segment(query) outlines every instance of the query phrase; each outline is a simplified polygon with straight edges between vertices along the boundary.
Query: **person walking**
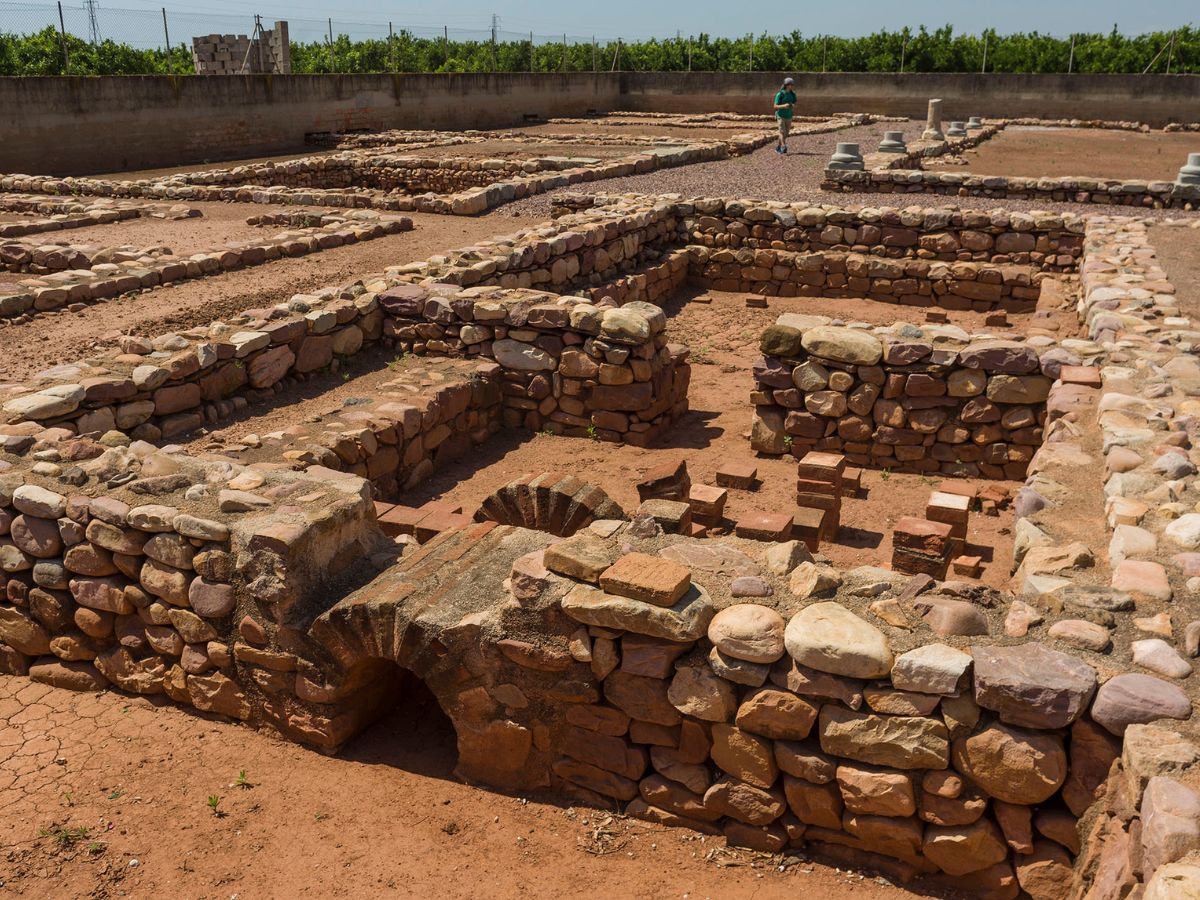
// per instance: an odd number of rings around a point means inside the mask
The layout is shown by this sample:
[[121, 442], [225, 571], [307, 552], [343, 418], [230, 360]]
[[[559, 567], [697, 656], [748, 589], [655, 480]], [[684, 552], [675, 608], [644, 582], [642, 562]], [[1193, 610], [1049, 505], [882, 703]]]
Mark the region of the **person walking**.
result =
[[793, 108], [797, 98], [793, 89], [794, 85], [794, 79], [788, 76], [783, 82], [782, 86], [775, 96], [774, 101], [774, 106], [778, 129], [778, 143], [775, 152], [782, 155], [787, 153], [787, 141], [790, 133], [793, 114]]

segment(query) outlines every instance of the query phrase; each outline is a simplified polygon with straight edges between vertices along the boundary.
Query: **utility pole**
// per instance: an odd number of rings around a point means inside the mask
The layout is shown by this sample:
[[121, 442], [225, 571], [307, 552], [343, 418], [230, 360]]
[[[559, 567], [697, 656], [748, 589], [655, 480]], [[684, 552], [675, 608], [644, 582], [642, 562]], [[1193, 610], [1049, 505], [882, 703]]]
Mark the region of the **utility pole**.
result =
[[1075, 52], [1075, 46], [1076, 36], [1072, 33], [1070, 40], [1070, 50], [1067, 74], [1071, 74], [1073, 70], [1073, 63]]
[[753, 73], [754, 67], [753, 59], [754, 47], [754, 40], [752, 32], [749, 36], [749, 71]]
[[593, 34], [592, 43], [592, 61], [593, 65], [592, 70], [594, 73], [598, 71], [598, 50], [596, 37]]
[[491, 41], [492, 71], [497, 71], [497, 33], [499, 25], [499, 17], [493, 13], [491, 20]]
[[448, 26], [444, 26], [443, 31], [444, 31], [443, 38], [443, 47], [444, 65], [448, 62], [449, 58], [448, 39]]
[[985, 31], [984, 39], [983, 54], [983, 60], [981, 69], [981, 73], [986, 73], [989, 36]]
[[561, 71], [565, 73], [567, 68], [567, 54], [568, 52], [567, 37], [564, 32], [563, 36], [562, 49], [562, 56]]
[[822, 71], [824, 74], [827, 70], [827, 51], [828, 39], [826, 35], [823, 39]]
[[330, 57], [330, 62], [331, 72], [336, 72], [336, 58], [334, 48], [331, 17], [327, 19], [328, 25], [328, 34]]
[[904, 71], [907, 45], [907, 36], [905, 36], [902, 41], [902, 50], [901, 54], [899, 72], [903, 73]]
[[96, 11], [98, 7], [97, 0], [84, 0], [84, 7], [87, 11], [89, 20], [89, 28], [91, 42], [94, 48], [99, 43], [99, 31]]
[[535, 63], [534, 60], [534, 32], [531, 30], [529, 38], [529, 72], [534, 72]]
[[687, 71], [690, 72], [692, 71], [693, 48], [692, 42], [690, 37], [689, 39], [688, 50], [688, 56]]
[[621, 47], [621, 39], [618, 38], [613, 60], [612, 69], [611, 71], [615, 72], [618, 71], [618, 67]]
[[64, 62], [65, 74], [70, 75], [70, 59], [69, 52], [65, 30], [65, 23], [62, 9], [61, 0], [57, 3], [60, 22], [60, 32]]
[[1166, 74], [1170, 74], [1171, 69], [1174, 45], [1175, 43], [1176, 33], [1172, 32], [1170, 39], [1166, 68]]
[[393, 25], [391, 21], [389, 21], [388, 26], [389, 30], [388, 37], [389, 59], [389, 67], [393, 74], [396, 70], [394, 42], [394, 36]]
[[162, 10], [165, 44], [167, 55], [167, 59], [168, 73], [170, 70], [170, 50], [171, 46], [169, 36], [167, 21], [167, 15], [165, 7]]

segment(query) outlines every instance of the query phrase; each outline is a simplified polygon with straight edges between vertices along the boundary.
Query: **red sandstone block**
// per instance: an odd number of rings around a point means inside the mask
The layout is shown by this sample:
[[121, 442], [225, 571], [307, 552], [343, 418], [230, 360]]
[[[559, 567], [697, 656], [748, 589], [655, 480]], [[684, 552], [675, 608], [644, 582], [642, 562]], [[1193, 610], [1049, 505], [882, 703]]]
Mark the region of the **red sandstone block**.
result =
[[384, 515], [397, 504], [387, 503], [379, 501], [373, 501], [377, 520]]
[[1099, 367], [1089, 366], [1077, 366], [1063, 365], [1060, 370], [1060, 380], [1065, 384], [1075, 384], [1098, 388], [1102, 386], [1102, 381]]
[[1008, 327], [1009, 323], [1006, 311], [994, 311], [985, 316], [985, 327]]
[[977, 578], [981, 574], [982, 566], [982, 557], [975, 555], [962, 555], [955, 558], [952, 562], [952, 567], [955, 574], [973, 578]]
[[401, 505], [395, 505], [384, 514], [378, 518], [379, 524], [385, 534], [393, 537], [403, 535], [415, 535], [417, 526], [430, 512], [423, 510]]
[[925, 515], [927, 520], [946, 524], [950, 526], [952, 536], [959, 539], [966, 540], [968, 526], [970, 498], [965, 496], [936, 491], [931, 496], [925, 511]]
[[721, 466], [717, 471], [715, 480], [718, 486], [744, 490], [752, 490], [757, 476], [757, 468], [755, 464], [750, 462], [730, 462]]
[[933, 556], [945, 557], [951, 538], [951, 527], [943, 523], [931, 521], [910, 516], [900, 518], [894, 529], [892, 547]]
[[797, 491], [800, 493], [813, 493], [834, 496], [840, 495], [843, 486], [839, 481], [829, 481], [806, 478], [797, 478]]
[[737, 536], [749, 539], [771, 541], [784, 541], [789, 540], [793, 524], [793, 516], [782, 514], [753, 511], [745, 514], [736, 522], [735, 531]]
[[841, 496], [832, 496], [827, 494], [807, 493], [797, 493], [797, 507], [819, 509], [825, 511], [837, 511], [840, 515], [841, 503]]
[[708, 532], [708, 528], [703, 524], [693, 521], [688, 527], [687, 536], [694, 538], [703, 538], [707, 536]]
[[824, 482], [836, 484], [840, 488], [842, 476], [846, 467], [846, 460], [844, 455], [817, 451], [811, 451], [801, 458], [797, 466], [797, 478]]
[[862, 481], [863, 470], [858, 467], [852, 467], [848, 466], [843, 473], [842, 483], [844, 492], [857, 493], [862, 489]]
[[943, 310], [931, 309], [926, 312], [926, 321], [929, 323], [936, 323], [943, 324], [948, 322], [948, 314]]
[[758, 296], [748, 296], [745, 300], [745, 306], [748, 308], [753, 308], [764, 309], [768, 308], [768, 302], [766, 297]]
[[416, 526], [416, 536], [418, 540], [424, 542], [440, 533], [471, 524], [474, 521], [470, 517], [458, 512], [435, 511], [426, 515]]
[[892, 559], [892, 569], [897, 572], [914, 575], [924, 574], [939, 579], [944, 578], [947, 566], [947, 562], [944, 557], [929, 555], [904, 549], [899, 547], [894, 547]]
[[809, 508], [798, 508], [794, 514], [793, 521], [792, 536], [796, 539], [803, 541], [811, 552], [817, 552], [822, 535], [825, 518], [825, 511]]
[[726, 489], [707, 485], [694, 485], [690, 488], [689, 497], [689, 504], [692, 510], [693, 516], [708, 519], [719, 519], [723, 514], [728, 494]]
[[418, 508], [427, 512], [463, 513], [463, 506], [447, 500], [430, 500]]
[[646, 472], [637, 486], [640, 501], [659, 499], [686, 502], [689, 498], [690, 480], [684, 459], [680, 459], [655, 466]]

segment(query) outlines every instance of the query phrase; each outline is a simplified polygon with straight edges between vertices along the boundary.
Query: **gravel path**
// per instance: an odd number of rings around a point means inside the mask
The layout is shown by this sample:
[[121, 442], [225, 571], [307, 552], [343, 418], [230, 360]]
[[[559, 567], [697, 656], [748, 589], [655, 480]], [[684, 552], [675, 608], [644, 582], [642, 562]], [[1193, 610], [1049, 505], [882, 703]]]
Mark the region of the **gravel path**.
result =
[[830, 193], [819, 189], [826, 163], [837, 142], [858, 142], [865, 151], [876, 146], [884, 130], [902, 130], [909, 141], [918, 138], [924, 124], [913, 120], [903, 124], [890, 122], [852, 128], [833, 133], [791, 137], [786, 158], [775, 153], [773, 145], [739, 158], [667, 169], [645, 174], [573, 186], [522, 200], [502, 207], [506, 214], [549, 218], [552, 198], [558, 193], [619, 193], [636, 192], [652, 194], [678, 193], [688, 197], [732, 197], [811, 202], [847, 206], [955, 206], [974, 209], [1002, 208], [1014, 211], [1045, 209], [1097, 213], [1110, 212], [1159, 218], [1197, 216], [1180, 210], [1151, 210], [1083, 204], [975, 197], [960, 198], [928, 194]]

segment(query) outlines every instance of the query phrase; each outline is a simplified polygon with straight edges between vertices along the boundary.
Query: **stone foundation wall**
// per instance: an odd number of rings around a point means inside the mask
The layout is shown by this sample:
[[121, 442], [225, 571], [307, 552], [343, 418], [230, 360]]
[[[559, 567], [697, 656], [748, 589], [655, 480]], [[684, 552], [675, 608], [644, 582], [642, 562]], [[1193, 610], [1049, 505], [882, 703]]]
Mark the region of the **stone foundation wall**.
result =
[[655, 262], [676, 238], [679, 222], [671, 203], [637, 204], [585, 212], [559, 220], [551, 227], [538, 227], [430, 259], [424, 263], [399, 268], [400, 273], [462, 286], [497, 285], [506, 288], [535, 288], [562, 292], [607, 282], [623, 272], [631, 272], [645, 262]]
[[982, 311], [1000, 309], [1014, 313], [1030, 313], [1037, 307], [1042, 275], [1030, 266], [932, 262], [920, 259], [897, 259], [853, 253], [826, 252], [802, 253], [768, 249], [710, 250], [705, 247], [689, 247], [690, 281], [708, 289], [779, 296], [862, 298], [919, 307]]
[[841, 452], [854, 464], [967, 477], [1024, 478], [1031, 459], [1042, 443], [1049, 389], [1063, 362], [1072, 358], [1059, 349], [968, 334], [952, 327], [901, 325], [871, 330], [830, 326], [824, 317], [785, 314], [762, 335], [763, 360], [755, 368], [751, 446], [760, 453], [803, 455], [812, 450]]
[[929, 172], [917, 170], [879, 169], [871, 171], [826, 170], [822, 190], [858, 193], [912, 194], [918, 193], [960, 197], [977, 196], [999, 199], [1014, 199], [1047, 202], [1071, 202], [1113, 206], [1195, 209], [1200, 205], [1200, 188], [1180, 185], [1165, 181], [1144, 181], [1094, 178], [993, 176], [948, 172]]
[[384, 331], [405, 353], [491, 358], [499, 364], [505, 426], [643, 445], [659, 437], [669, 424], [686, 410], [690, 370], [685, 346], [668, 343], [665, 314], [656, 306], [634, 302], [619, 308], [598, 306], [576, 297], [561, 298], [531, 291], [479, 288], [463, 291], [451, 285], [428, 284], [424, 286], [398, 286], [382, 293], [379, 300], [388, 316]]
[[39, 274], [53, 273], [50, 278], [0, 285], [0, 319], [13, 319], [19, 324], [40, 313], [61, 308], [76, 309], [90, 303], [191, 278], [199, 278], [237, 268], [261, 265], [285, 257], [295, 257], [413, 229], [411, 218], [360, 213], [353, 216], [325, 216], [321, 225], [301, 228], [184, 257], [155, 250], [144, 254], [57, 245], [34, 246], [16, 243], [0, 245], [0, 267]]
[[[1075, 272], [1083, 251], [1084, 220], [1077, 215], [1040, 212], [1022, 213], [999, 210], [918, 209], [910, 208], [847, 209], [835, 206], [773, 203], [739, 200], [704, 198], [678, 202], [677, 210], [684, 227], [680, 229], [679, 243], [715, 249], [781, 250], [794, 253], [849, 252], [896, 259], [1029, 265], [1040, 271]], [[568, 194], [556, 196], [554, 211], [557, 217], [587, 209], [618, 207], [639, 201], [639, 195]], [[640, 197], [642, 203], [653, 202], [654, 198]]]
[[595, 302], [610, 298], [620, 306], [633, 301], [644, 301], [660, 306], [678, 290], [682, 289], [689, 281], [689, 254], [682, 249], [663, 254], [661, 261], [645, 263], [636, 274], [621, 277], [600, 286], [588, 288], [583, 292]]
[[[268, 607], [276, 625], [326, 592], [356, 559], [379, 548], [372, 507], [361, 480], [332, 474], [319, 480], [284, 471], [244, 472], [235, 479], [228, 463], [203, 462], [137, 445], [103, 447], [83, 440], [58, 447], [97, 448], [101, 453], [82, 462], [94, 473], [110, 473], [107, 481], [86, 478], [77, 490], [27, 470], [0, 474], [0, 670], [72, 690], [119, 689], [147, 696], [165, 695], [176, 703], [242, 720], [262, 719], [262, 701], [251, 706], [250, 692], [264, 696], [295, 667], [294, 657], [270, 647], [258, 618]], [[273, 709], [283, 726], [297, 709]]]
[[235, 439], [227, 442], [222, 451], [244, 463], [276, 464], [281, 461], [300, 471], [313, 467], [352, 474], [370, 481], [373, 497], [388, 500], [414, 488], [440, 468], [489, 440], [502, 428], [502, 369], [497, 363], [458, 361], [418, 361], [410, 358], [391, 365], [395, 378], [373, 391], [370, 400], [351, 404], [321, 417], [318, 423], [302, 422], [257, 438], [251, 446]]

